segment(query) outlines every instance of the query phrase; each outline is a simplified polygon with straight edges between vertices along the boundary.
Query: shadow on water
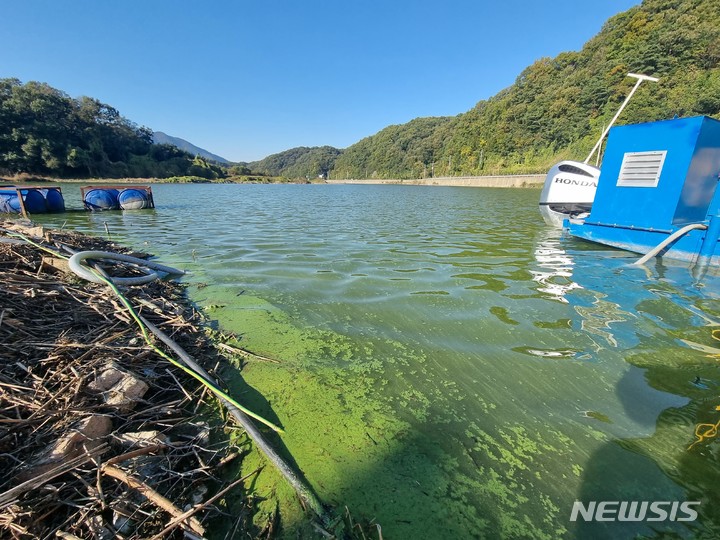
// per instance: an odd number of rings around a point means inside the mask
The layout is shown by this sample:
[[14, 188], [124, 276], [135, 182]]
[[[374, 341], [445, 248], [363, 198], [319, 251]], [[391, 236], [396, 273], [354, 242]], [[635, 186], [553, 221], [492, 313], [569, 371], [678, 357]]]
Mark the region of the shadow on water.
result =
[[[689, 448], [695, 440], [695, 426], [700, 423], [715, 424], [720, 418], [720, 413], [714, 409], [719, 405], [720, 368], [717, 363], [720, 343], [712, 339], [711, 328], [720, 324], [717, 302], [693, 296], [692, 289], [703, 284], [692, 284], [691, 269], [668, 266], [660, 261], [652, 269], [642, 268], [627, 270], [648, 281], [646, 287], [654, 296], [629, 305], [642, 318], [661, 321], [665, 332], [638, 332], [639, 342], [624, 354], [629, 367], [615, 387], [615, 391], [627, 417], [647, 431], [648, 436], [618, 438], [608, 442], [590, 456], [586, 465], [577, 499], [586, 505], [592, 501], [663, 501], [665, 510], [671, 513], [671, 502], [700, 501], [700, 506], [692, 506], [699, 516], [696, 521], [676, 521], [667, 516], [665, 520], [649, 521], [649, 517], [661, 517], [649, 511], [643, 521], [623, 521], [587, 522], [581, 516], [570, 528], [570, 537], [582, 539], [653, 538], [720, 538], [720, 463], [716, 441], [710, 440]], [[678, 283], [678, 272], [687, 276]], [[681, 510], [676, 517], [687, 516]]]
[[[252, 407], [252, 411], [279, 427], [284, 428], [281, 420], [274, 410], [271, 402], [259, 391], [245, 381], [238, 369], [229, 364], [220, 371], [221, 378], [227, 385], [230, 395], [235, 396], [242, 402]], [[254, 423], [263, 434], [270, 444], [292, 469], [296, 471], [306, 485], [310, 485], [292, 454], [283, 441], [282, 437], [274, 431], [255, 421]]]

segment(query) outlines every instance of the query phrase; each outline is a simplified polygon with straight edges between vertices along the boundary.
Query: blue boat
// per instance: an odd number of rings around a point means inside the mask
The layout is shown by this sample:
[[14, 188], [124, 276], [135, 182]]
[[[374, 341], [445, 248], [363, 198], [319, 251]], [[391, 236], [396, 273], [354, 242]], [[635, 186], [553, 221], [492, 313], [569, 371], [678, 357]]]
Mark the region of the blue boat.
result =
[[647, 255], [647, 259], [659, 256], [707, 265], [720, 263], [718, 240], [720, 236], [720, 193], [717, 188], [720, 177], [720, 121], [700, 116], [616, 127], [610, 132], [593, 202], [589, 213], [564, 220], [564, 228], [574, 237]]

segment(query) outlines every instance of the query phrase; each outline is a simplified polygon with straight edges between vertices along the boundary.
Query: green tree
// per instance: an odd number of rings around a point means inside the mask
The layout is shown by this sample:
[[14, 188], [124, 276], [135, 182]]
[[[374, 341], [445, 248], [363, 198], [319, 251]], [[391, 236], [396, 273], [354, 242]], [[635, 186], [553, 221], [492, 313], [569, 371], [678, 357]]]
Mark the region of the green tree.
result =
[[22, 83], [17, 79], [0, 79], [0, 172], [7, 174], [26, 173], [59, 176], [105, 176], [109, 177], [132, 176], [151, 176], [164, 177], [188, 174], [199, 167], [204, 177], [213, 179], [226, 176], [222, 168], [198, 161], [189, 154], [174, 147], [155, 146], [152, 142], [152, 130], [138, 126], [121, 115], [118, 110], [93, 98], [85, 97], [74, 99], [46, 84], [35, 82]]

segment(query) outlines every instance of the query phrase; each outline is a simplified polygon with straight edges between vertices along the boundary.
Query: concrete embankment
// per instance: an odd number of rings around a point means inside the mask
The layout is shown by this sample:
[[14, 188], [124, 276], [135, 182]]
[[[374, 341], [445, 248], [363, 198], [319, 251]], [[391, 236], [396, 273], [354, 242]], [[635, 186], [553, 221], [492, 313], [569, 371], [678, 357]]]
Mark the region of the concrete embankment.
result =
[[388, 184], [411, 185], [444, 186], [471, 187], [496, 187], [511, 188], [534, 187], [541, 187], [545, 178], [545, 174], [537, 174], [535, 175], [508, 175], [486, 176], [442, 177], [418, 179], [370, 179], [362, 180], [358, 179], [338, 180], [328, 180], [327, 184]]

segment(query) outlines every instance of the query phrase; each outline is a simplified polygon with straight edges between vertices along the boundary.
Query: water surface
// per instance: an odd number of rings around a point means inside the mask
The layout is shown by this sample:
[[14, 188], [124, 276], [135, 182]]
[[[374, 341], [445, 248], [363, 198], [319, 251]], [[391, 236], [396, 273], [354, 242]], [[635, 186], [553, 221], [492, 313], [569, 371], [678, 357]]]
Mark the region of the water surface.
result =
[[[250, 362], [242, 369], [243, 381], [230, 379], [238, 398], [287, 428], [281, 442], [325, 502], [348, 506], [355, 515], [373, 518], [382, 525], [385, 538], [567, 538], [655, 536], [667, 531], [682, 537], [719, 535], [716, 443], [688, 450], [696, 423], [720, 420], [716, 342], [710, 334], [720, 320], [718, 276], [709, 274], [698, 285], [686, 265], [668, 262], [647, 270], [627, 266], [633, 256], [565, 238], [543, 224], [536, 209], [538, 191], [396, 186], [254, 185], [153, 185], [157, 210], [40, 217], [42, 222], [104, 235], [106, 226], [114, 238], [158, 255], [162, 262], [189, 269], [190, 296], [203, 307], [213, 324], [248, 349], [281, 360], [281, 364]], [[574, 524], [568, 518], [574, 500], [702, 501], [699, 522]], [[291, 535], [300, 513], [290, 501], [284, 510], [286, 532]], [[258, 488], [283, 492], [282, 482], [269, 480]], [[64, 189], [69, 204], [80, 198], [73, 186]]]

